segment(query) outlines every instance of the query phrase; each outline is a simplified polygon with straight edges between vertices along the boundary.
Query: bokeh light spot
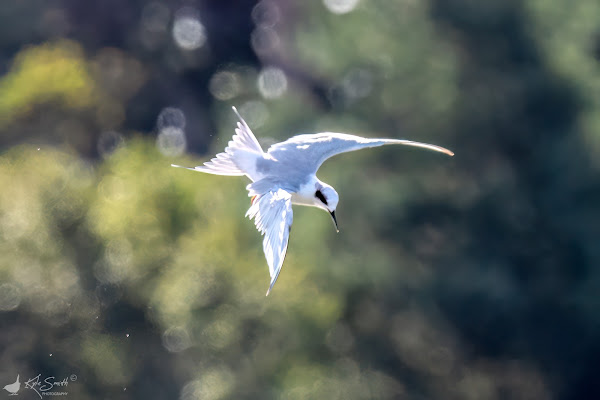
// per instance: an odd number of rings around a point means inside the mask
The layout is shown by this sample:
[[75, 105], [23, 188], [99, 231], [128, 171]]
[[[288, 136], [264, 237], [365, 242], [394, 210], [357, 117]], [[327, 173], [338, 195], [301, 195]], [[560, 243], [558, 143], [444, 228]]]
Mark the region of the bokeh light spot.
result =
[[189, 51], [198, 49], [204, 45], [206, 41], [206, 33], [203, 24], [195, 17], [187, 15], [176, 18], [173, 27], [173, 37], [176, 43], [181, 49]]
[[182, 400], [201, 400], [201, 382], [197, 380], [194, 380], [187, 383], [186, 384], [181, 391], [179, 399]]
[[186, 328], [179, 326], [169, 328], [165, 331], [162, 337], [163, 346], [170, 352], [180, 352], [190, 347], [191, 345], [191, 341], [190, 336]]
[[241, 84], [239, 74], [229, 71], [220, 71], [213, 75], [209, 83], [209, 90], [214, 97], [220, 100], [229, 100], [237, 96], [241, 90]]
[[233, 343], [237, 338], [235, 326], [230, 318], [224, 318], [215, 321], [205, 328], [203, 332], [204, 343], [214, 349], [222, 349]]
[[252, 19], [257, 26], [268, 27], [272, 27], [277, 24], [280, 18], [280, 10], [275, 2], [266, 0], [261, 0], [253, 9], [251, 15]]
[[286, 75], [281, 69], [274, 67], [267, 67], [260, 72], [258, 79], [258, 87], [261, 94], [264, 98], [271, 99], [279, 98], [286, 92], [288, 83]]
[[233, 374], [229, 369], [223, 368], [216, 368], [204, 372], [200, 378], [196, 380], [187, 383], [182, 390], [180, 396], [180, 400], [214, 400], [226, 398], [231, 391], [235, 379]]
[[180, 155], [187, 149], [187, 142], [184, 130], [186, 123], [185, 115], [182, 110], [174, 107], [167, 107], [162, 110], [157, 119], [157, 128], [159, 132], [156, 143], [159, 150], [164, 156], [175, 156]]
[[172, 127], [184, 129], [186, 124], [186, 120], [185, 115], [182, 110], [174, 107], [165, 107], [160, 113], [157, 119], [157, 127], [159, 131], [165, 128]]
[[159, 150], [163, 155], [171, 157], [177, 156], [183, 154], [185, 151], [187, 146], [187, 142], [184, 131], [182, 129], [174, 127], [169, 127], [161, 130], [157, 138], [157, 146]]
[[355, 9], [359, 1], [360, 0], [322, 0], [327, 9], [333, 13], [338, 14], [343, 14], [348, 13]]
[[245, 103], [240, 107], [240, 112], [244, 117], [248, 124], [254, 128], [259, 128], [264, 125], [267, 120], [269, 116], [269, 112], [267, 106], [261, 101], [252, 100]]
[[258, 54], [264, 54], [269, 53], [274, 51], [278, 48], [280, 41], [279, 37], [273, 29], [269, 27], [258, 27], [251, 33], [251, 44], [254, 50]]

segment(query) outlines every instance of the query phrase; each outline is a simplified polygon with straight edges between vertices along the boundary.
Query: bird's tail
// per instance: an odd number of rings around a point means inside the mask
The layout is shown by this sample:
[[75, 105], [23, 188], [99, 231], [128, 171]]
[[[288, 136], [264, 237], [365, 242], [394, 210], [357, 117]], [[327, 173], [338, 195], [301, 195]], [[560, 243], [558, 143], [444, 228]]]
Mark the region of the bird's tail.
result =
[[257, 156], [262, 156], [263, 151], [258, 141], [245, 121], [238, 112], [236, 108], [232, 107], [239, 119], [235, 133], [228, 145], [222, 153], [217, 154], [214, 158], [200, 166], [194, 168], [180, 167], [182, 166], [172, 164], [173, 167], [179, 167], [211, 174], [233, 176], [241, 176], [246, 174], [244, 165], [249, 161], [254, 162]]

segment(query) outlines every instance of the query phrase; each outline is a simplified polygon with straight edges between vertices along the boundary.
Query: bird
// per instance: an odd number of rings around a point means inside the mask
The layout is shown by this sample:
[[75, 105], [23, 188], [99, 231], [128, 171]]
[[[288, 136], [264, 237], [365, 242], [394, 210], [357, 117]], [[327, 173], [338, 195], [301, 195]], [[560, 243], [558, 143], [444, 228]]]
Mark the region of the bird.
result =
[[8, 385], [3, 386], [5, 387], [3, 388], [11, 394], [9, 395], [17, 395], [18, 392], [21, 384], [19, 380], [19, 375], [18, 375], [16, 380], [17, 381], [13, 383]]
[[328, 132], [296, 135], [282, 142], [273, 144], [265, 153], [250, 128], [234, 106], [232, 107], [239, 120], [233, 136], [224, 151], [202, 165], [191, 168], [174, 164], [170, 166], [211, 174], [227, 176], [247, 176], [252, 182], [246, 186], [251, 204], [245, 216], [253, 219], [257, 229], [263, 237], [263, 249], [270, 273], [270, 284], [266, 294], [268, 296], [279, 276], [286, 255], [293, 216], [292, 204], [321, 208], [330, 214], [336, 231], [340, 232], [335, 212], [339, 201], [339, 195], [333, 187], [317, 178], [316, 173], [323, 162], [335, 155], [356, 150], [394, 144], [418, 147], [443, 153], [453, 157], [453, 152], [440, 146], [401, 139], [366, 138], [349, 134]]

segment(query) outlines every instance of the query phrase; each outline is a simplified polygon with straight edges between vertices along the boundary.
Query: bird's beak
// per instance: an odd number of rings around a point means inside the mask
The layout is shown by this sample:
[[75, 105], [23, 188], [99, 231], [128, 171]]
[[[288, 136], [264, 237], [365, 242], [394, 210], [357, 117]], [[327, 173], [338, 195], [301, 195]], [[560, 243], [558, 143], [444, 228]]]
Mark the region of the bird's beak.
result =
[[337, 221], [335, 213], [335, 209], [334, 211], [331, 211], [330, 214], [334, 223], [336, 231], [337, 232], [339, 233], [339, 230]]

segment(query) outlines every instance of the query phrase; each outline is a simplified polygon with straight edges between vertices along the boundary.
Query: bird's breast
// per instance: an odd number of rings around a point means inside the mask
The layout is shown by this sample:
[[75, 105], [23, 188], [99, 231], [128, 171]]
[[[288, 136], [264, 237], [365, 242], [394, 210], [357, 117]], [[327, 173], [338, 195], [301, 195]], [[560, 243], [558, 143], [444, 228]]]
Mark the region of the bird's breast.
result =
[[316, 206], [315, 201], [315, 184], [314, 179], [309, 179], [307, 182], [300, 184], [298, 190], [292, 194], [292, 203], [294, 204], [310, 206]]

